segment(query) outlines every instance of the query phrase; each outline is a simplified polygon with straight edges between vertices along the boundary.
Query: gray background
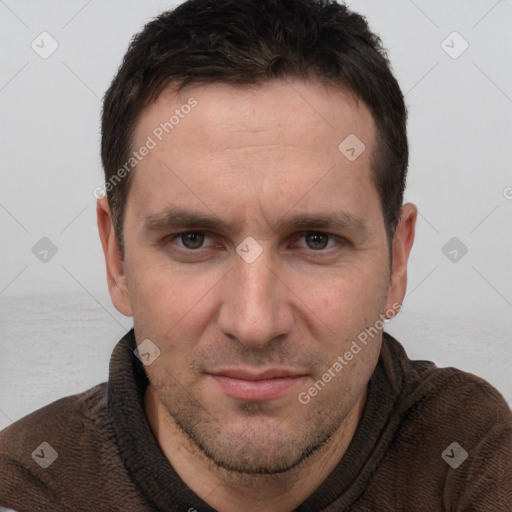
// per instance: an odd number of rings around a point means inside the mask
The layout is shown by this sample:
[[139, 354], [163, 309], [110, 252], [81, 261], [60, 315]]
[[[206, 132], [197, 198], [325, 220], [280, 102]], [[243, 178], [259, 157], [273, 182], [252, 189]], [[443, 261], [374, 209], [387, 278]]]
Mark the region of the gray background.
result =
[[[101, 98], [120, 63], [132, 35], [158, 13], [173, 6], [175, 2], [143, 1], [30, 1], [0, 0], [1, 65], [0, 70], [0, 226], [2, 237], [0, 263], [0, 429], [33, 410], [63, 396], [82, 391], [106, 379], [111, 348], [133, 323], [114, 310], [107, 292], [103, 259], [96, 226], [94, 189], [103, 183], [99, 154]], [[512, 0], [354, 0], [351, 8], [367, 16], [372, 28], [381, 35], [409, 106], [410, 170], [406, 200], [416, 203], [420, 212], [415, 243], [409, 265], [409, 288], [402, 313], [388, 325], [388, 331], [399, 339], [413, 359], [431, 359], [441, 366], [454, 366], [479, 375], [497, 387], [512, 405], [512, 347], [509, 340], [512, 326], [512, 34]], [[34, 247], [45, 236], [58, 250], [41, 262]], [[48, 32], [59, 47], [44, 59], [30, 46], [49, 52], [52, 41], [40, 33]], [[455, 236], [455, 245], [445, 245]]]

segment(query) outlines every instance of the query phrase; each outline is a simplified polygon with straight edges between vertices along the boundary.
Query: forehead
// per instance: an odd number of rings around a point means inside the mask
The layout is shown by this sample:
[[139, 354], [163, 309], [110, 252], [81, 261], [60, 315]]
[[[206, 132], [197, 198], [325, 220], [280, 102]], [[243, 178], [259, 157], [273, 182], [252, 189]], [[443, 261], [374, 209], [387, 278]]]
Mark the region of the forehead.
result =
[[190, 86], [178, 92], [170, 86], [140, 114], [134, 134], [133, 149], [137, 150], [145, 145], [151, 148], [133, 171], [131, 192], [141, 213], [154, 213], [165, 207], [187, 206], [192, 202], [203, 209], [209, 204], [219, 210], [245, 215], [242, 211], [242, 203], [253, 211], [257, 204], [262, 214], [278, 209], [285, 210], [300, 201], [303, 208], [339, 207], [333, 203], [343, 200], [348, 208], [355, 208], [359, 202], [361, 212], [365, 207], [361, 200], [377, 200], [370, 175], [371, 160], [374, 149], [374, 122], [366, 106], [348, 92], [314, 83], [277, 81], [246, 87], [223, 84], [211, 84], [204, 86]]
[[[228, 146], [232, 142], [226, 135], [236, 133], [239, 142], [246, 140], [249, 144], [256, 133], [263, 141], [266, 135], [271, 141], [277, 129], [282, 138], [292, 145], [303, 147], [303, 141], [308, 146], [318, 147], [317, 141], [328, 133], [333, 140], [342, 139], [351, 133], [367, 136], [366, 130], [373, 130], [373, 119], [363, 102], [350, 92], [315, 82], [285, 81], [280, 80], [251, 85], [233, 85], [221, 83], [214, 83], [201, 86], [190, 86], [178, 91], [172, 86], [167, 87], [154, 102], [144, 109], [139, 116], [135, 132], [135, 141], [154, 131], [157, 138], [162, 135], [164, 145], [172, 140], [200, 142], [220, 148]], [[200, 116], [200, 127], [192, 120]], [[195, 138], [189, 137], [191, 123]], [[189, 116], [192, 121], [183, 122]], [[171, 126], [163, 127], [167, 121]], [[189, 108], [192, 102], [195, 107]]]

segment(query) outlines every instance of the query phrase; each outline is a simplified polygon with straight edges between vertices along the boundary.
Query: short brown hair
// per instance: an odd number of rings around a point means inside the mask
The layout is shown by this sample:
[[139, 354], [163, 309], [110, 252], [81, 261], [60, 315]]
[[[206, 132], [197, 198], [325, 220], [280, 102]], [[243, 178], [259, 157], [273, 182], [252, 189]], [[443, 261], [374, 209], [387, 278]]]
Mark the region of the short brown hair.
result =
[[[388, 238], [391, 242], [400, 215], [408, 165], [408, 146], [406, 130], [407, 111], [401, 90], [391, 70], [387, 55], [379, 37], [370, 31], [365, 18], [333, 0], [188, 0], [173, 10], [163, 13], [146, 25], [132, 40], [117, 73], [105, 95], [103, 104], [101, 156], [107, 184], [130, 157], [134, 130], [141, 110], [157, 98], [164, 88], [173, 83], [178, 91], [190, 84], [204, 84], [218, 82], [234, 84], [256, 84], [271, 80], [294, 78], [313, 80], [349, 90], [369, 108], [377, 129], [377, 146], [372, 165], [372, 177], [379, 196]], [[107, 194], [117, 239], [123, 252], [123, 215], [131, 181], [131, 174], [118, 182]]]

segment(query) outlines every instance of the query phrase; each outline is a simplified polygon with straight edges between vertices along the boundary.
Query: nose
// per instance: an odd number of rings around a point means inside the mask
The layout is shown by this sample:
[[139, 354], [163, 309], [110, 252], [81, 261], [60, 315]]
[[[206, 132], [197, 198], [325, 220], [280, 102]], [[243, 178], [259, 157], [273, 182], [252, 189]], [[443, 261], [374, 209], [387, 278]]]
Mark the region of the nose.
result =
[[241, 258], [237, 260], [231, 270], [226, 276], [227, 281], [225, 285], [222, 304], [218, 319], [220, 331], [228, 338], [237, 340], [248, 348], [262, 348], [273, 340], [284, 337], [292, 331], [294, 319], [290, 296], [291, 292], [280, 277], [277, 265], [272, 262], [268, 251], [264, 251], [253, 263], [248, 263]]

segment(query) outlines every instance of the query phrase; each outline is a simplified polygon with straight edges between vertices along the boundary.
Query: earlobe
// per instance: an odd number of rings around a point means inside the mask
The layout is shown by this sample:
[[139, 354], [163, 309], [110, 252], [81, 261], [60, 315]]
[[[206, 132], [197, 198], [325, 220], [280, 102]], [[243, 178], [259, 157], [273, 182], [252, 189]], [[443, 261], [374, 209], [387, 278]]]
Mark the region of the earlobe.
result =
[[417, 209], [415, 205], [411, 203], [402, 205], [401, 216], [393, 237], [392, 250], [393, 255], [391, 272], [386, 307], [391, 310], [394, 304], [402, 304], [406, 292], [407, 284], [407, 264], [414, 240], [417, 215]]
[[107, 198], [105, 197], [97, 200], [97, 221], [100, 238], [104, 254], [106, 267], [107, 281], [110, 295], [113, 304], [119, 312], [126, 316], [132, 316], [131, 305], [128, 289], [126, 284], [125, 267], [115, 232], [111, 217], [110, 210]]

